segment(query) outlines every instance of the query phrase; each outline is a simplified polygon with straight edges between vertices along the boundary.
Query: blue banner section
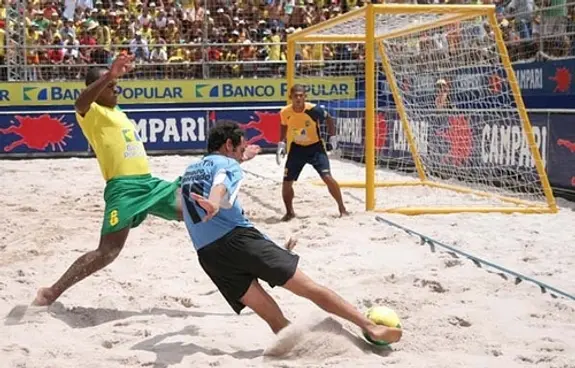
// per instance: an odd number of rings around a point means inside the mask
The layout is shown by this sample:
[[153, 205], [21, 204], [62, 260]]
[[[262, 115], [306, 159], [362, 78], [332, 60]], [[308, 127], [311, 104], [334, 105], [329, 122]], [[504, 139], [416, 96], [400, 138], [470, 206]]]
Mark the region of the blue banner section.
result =
[[174, 150], [198, 150], [202, 151], [206, 149], [207, 129], [207, 111], [190, 111], [166, 112], [155, 109], [152, 111], [125, 112], [138, 128], [139, 134], [147, 150], [151, 151]]
[[[511, 103], [511, 94], [506, 83], [501, 83], [501, 78], [507, 79], [507, 73], [503, 68], [483, 67], [475, 67], [457, 69], [449, 78], [439, 73], [405, 73], [408, 77], [397, 81], [400, 88], [407, 92], [404, 97], [408, 100], [408, 104], [424, 103], [428, 106], [430, 96], [435, 94], [436, 81], [444, 77], [450, 85], [456, 87], [459, 93], [451, 95], [452, 102], [455, 106], [469, 108], [481, 108], [490, 107], [495, 108], [507, 106]], [[575, 59], [515, 64], [513, 67], [526, 107], [530, 109], [575, 109], [575, 91], [573, 77], [575, 73]], [[393, 106], [394, 102], [388, 88], [383, 81], [386, 77], [379, 72], [379, 82], [378, 93], [379, 106]], [[364, 97], [362, 93], [366, 89], [359, 80], [357, 99], [362, 101]], [[478, 101], [476, 106], [470, 105], [470, 101]], [[363, 106], [361, 101], [356, 104]]]
[[552, 61], [518, 64], [514, 65], [518, 82], [521, 89], [523, 98], [527, 108], [533, 109], [537, 108], [546, 109], [570, 109], [575, 108], [575, 90], [573, 82], [573, 77], [575, 74], [575, 60], [565, 60], [561, 61]]
[[[461, 172], [475, 172], [485, 178], [492, 174], [496, 180], [499, 175], [498, 171], [512, 168], [526, 176], [536, 175], [534, 161], [532, 161], [527, 142], [516, 113], [481, 111], [476, 110], [463, 113], [440, 113], [427, 116], [419, 121], [410, 122], [423, 164], [429, 168], [437, 167], [434, 162], [462, 168], [454, 171]], [[384, 162], [402, 161], [402, 165], [414, 165], [404, 130], [398, 115], [395, 110], [378, 112], [375, 127], [377, 157]], [[359, 151], [363, 156], [365, 131], [364, 112], [359, 110], [337, 110], [334, 115], [337, 121], [339, 145], [344, 155], [352, 157], [357, 156]], [[549, 141], [548, 137], [549, 123], [547, 114], [532, 114], [530, 118], [536, 142], [544, 160], [547, 161]]]
[[62, 153], [87, 152], [88, 148], [88, 143], [86, 141], [73, 113], [31, 113], [21, 112], [12, 114], [0, 114], [0, 154], [17, 154], [37, 152], [44, 152], [48, 155], [56, 153]]
[[[527, 150], [527, 146], [517, 115], [498, 111], [469, 110], [462, 113], [436, 113], [411, 124], [418, 138], [417, 144], [424, 160], [449, 160], [450, 164], [466, 168], [460, 172], [488, 168], [481, 175], [494, 174], [498, 176], [498, 171], [519, 172], [528, 176], [534, 174], [534, 165]], [[191, 153], [204, 153], [210, 124], [218, 120], [231, 120], [239, 123], [245, 129], [247, 141], [273, 150], [280, 138], [280, 106], [263, 105], [242, 107], [170, 108], [163, 109], [134, 106], [124, 109], [137, 128], [147, 150], [153, 153], [176, 151]], [[72, 156], [89, 155], [90, 150], [72, 111], [43, 112], [28, 109], [24, 111], [0, 112], [0, 157], [14, 157], [31, 156], [52, 157], [57, 155]], [[575, 189], [575, 114], [548, 112], [535, 112], [530, 114], [536, 143], [542, 155], [551, 184], [556, 187]], [[403, 165], [412, 163], [411, 154], [399, 119], [393, 108], [378, 112], [376, 122], [376, 146], [381, 151], [378, 157], [386, 157], [386, 165], [401, 160]], [[344, 104], [327, 104], [326, 107], [338, 122], [337, 130], [343, 152], [355, 158], [364, 150], [364, 110], [352, 100]]]
[[280, 109], [268, 109], [264, 108], [256, 110], [251, 109], [247, 110], [218, 110], [214, 109], [210, 111], [209, 116], [212, 123], [219, 120], [231, 120], [241, 124], [245, 131], [248, 144], [257, 144], [264, 148], [275, 147], [280, 139]]
[[555, 114], [550, 121], [550, 147], [548, 159], [548, 173], [551, 183], [555, 183], [560, 186], [575, 189], [575, 115], [569, 114]]
[[[46, 113], [18, 112], [11, 114], [0, 114], [0, 155], [5, 156], [11, 154], [29, 154], [50, 156], [56, 154], [65, 154], [71, 157], [74, 153], [85, 154], [89, 153], [89, 145], [77, 123], [74, 113]], [[185, 150], [204, 152], [206, 146], [207, 124], [207, 111], [173, 111], [163, 112], [156, 109], [145, 111], [127, 111], [127, 115], [138, 128], [140, 136], [148, 151], [162, 151]]]

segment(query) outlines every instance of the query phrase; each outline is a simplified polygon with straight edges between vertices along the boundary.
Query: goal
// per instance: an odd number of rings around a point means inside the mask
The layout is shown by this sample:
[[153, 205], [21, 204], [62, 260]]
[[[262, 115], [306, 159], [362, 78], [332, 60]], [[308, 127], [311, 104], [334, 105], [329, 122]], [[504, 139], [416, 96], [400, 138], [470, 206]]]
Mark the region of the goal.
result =
[[536, 213], [555, 213], [557, 207], [546, 173], [540, 149], [546, 149], [547, 128], [531, 125], [498, 23], [494, 6], [472, 5], [432, 5], [369, 4], [291, 34], [287, 44], [287, 88], [308, 78], [355, 77], [355, 97], [324, 101], [311, 99], [312, 103], [322, 104], [336, 120], [339, 160], [332, 161], [336, 178], [344, 188], [365, 188], [365, 203], [367, 211], [390, 212], [411, 215], [467, 212]]

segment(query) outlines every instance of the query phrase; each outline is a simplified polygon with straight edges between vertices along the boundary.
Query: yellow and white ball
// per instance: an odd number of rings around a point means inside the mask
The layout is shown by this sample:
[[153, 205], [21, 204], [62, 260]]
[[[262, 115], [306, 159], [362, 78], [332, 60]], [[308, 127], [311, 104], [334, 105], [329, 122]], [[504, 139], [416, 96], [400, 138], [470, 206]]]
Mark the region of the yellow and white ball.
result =
[[[384, 306], [375, 306], [370, 308], [366, 312], [366, 317], [376, 324], [379, 325], [383, 325], [388, 327], [401, 328], [401, 321], [396, 312], [392, 309], [388, 307]], [[389, 342], [380, 340], [379, 341], [373, 340], [365, 331], [363, 334], [366, 339], [370, 342], [376, 345], [385, 346], [390, 344]]]

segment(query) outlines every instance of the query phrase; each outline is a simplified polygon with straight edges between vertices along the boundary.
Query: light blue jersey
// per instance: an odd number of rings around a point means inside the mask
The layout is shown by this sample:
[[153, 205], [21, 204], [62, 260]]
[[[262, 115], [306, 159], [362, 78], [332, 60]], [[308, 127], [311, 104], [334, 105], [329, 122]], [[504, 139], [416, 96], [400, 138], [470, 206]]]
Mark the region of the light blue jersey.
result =
[[[200, 161], [189, 166], [184, 173], [181, 184], [184, 221], [194, 246], [198, 250], [222, 237], [237, 227], [253, 227], [252, 223], [244, 216], [244, 212], [237, 198], [243, 178], [243, 171], [237, 161], [219, 154], [211, 154], [206, 156]], [[191, 198], [190, 193], [195, 193], [208, 198], [212, 188], [220, 183], [226, 187], [227, 193], [225, 200], [221, 203], [219, 212], [209, 221], [203, 222], [206, 212]]]

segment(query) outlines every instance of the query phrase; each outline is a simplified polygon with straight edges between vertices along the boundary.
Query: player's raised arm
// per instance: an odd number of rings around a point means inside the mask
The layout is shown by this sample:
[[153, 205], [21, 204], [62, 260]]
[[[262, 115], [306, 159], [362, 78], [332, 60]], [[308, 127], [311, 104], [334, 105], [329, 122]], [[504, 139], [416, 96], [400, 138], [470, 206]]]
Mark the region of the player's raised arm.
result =
[[109, 89], [113, 90], [116, 86], [116, 79], [126, 73], [133, 69], [132, 63], [133, 57], [123, 55], [114, 60], [108, 72], [103, 68], [93, 68], [89, 69], [86, 79], [87, 88], [84, 89], [78, 98], [75, 103], [75, 109], [77, 113], [83, 117], [89, 111], [91, 106], [100, 96], [104, 90]]
[[206, 222], [215, 216], [219, 211], [220, 207], [220, 203], [223, 201], [227, 194], [227, 190], [226, 185], [220, 184], [212, 187], [210, 193], [209, 198], [203, 197], [195, 193], [190, 193], [191, 197], [205, 210], [206, 214], [202, 221]]

